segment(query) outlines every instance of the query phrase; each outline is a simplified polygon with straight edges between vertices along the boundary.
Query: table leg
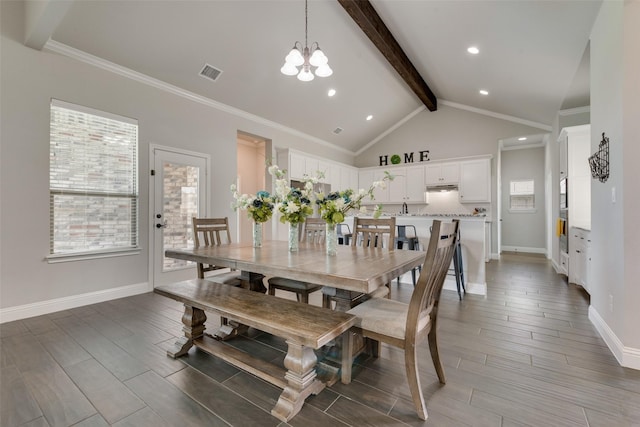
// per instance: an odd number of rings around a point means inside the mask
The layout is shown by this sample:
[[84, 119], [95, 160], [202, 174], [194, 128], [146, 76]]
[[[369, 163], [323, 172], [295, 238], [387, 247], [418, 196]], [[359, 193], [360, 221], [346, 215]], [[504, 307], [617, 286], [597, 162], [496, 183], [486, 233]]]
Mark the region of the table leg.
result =
[[185, 304], [185, 311], [182, 318], [183, 329], [185, 336], [178, 339], [175, 343], [173, 348], [166, 351], [169, 357], [176, 358], [185, 355], [193, 345], [193, 340], [202, 336], [204, 332], [205, 328], [204, 324], [207, 318], [205, 313], [203, 310], [189, 306]]
[[[214, 334], [215, 337], [222, 340], [227, 340], [242, 334], [246, 332], [248, 328], [247, 326], [235, 321], [224, 319], [223, 323], [220, 327]], [[263, 283], [264, 275], [246, 271], [241, 271], [240, 278], [243, 288], [257, 292], [266, 293], [267, 290]]]
[[301, 409], [305, 399], [312, 394], [317, 394], [324, 389], [325, 385], [316, 378], [317, 374], [315, 368], [317, 359], [313, 349], [287, 340], [288, 351], [284, 361], [284, 365], [288, 370], [285, 376], [287, 383], [276, 404], [272, 410], [271, 414], [282, 421], [287, 422], [297, 414]]

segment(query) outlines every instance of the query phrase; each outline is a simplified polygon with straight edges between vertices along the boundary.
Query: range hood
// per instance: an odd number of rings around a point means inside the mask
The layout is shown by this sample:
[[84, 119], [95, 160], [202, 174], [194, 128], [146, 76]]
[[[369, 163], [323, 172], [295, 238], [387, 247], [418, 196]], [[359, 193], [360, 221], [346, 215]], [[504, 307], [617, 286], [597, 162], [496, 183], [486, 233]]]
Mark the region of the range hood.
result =
[[426, 187], [426, 191], [429, 192], [440, 192], [457, 191], [458, 189], [458, 185], [456, 184], [444, 184], [440, 185], [429, 185]]

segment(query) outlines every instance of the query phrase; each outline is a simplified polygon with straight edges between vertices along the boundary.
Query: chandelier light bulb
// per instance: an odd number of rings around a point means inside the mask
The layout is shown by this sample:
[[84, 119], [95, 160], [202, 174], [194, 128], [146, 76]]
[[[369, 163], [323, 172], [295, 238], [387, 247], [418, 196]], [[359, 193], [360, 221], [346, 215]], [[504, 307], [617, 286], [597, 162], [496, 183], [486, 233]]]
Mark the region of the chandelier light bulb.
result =
[[309, 60], [310, 65], [317, 67], [328, 63], [328, 59], [321, 50], [320, 48], [316, 48]]
[[327, 77], [333, 74], [333, 72], [331, 68], [326, 63], [322, 65], [321, 65], [315, 70], [315, 74], [319, 77]]
[[284, 74], [288, 76], [293, 76], [298, 74], [298, 70], [296, 66], [289, 62], [285, 62], [283, 66], [280, 71]]
[[285, 60], [286, 62], [291, 64], [294, 66], [300, 66], [304, 64], [304, 59], [300, 51], [294, 46], [294, 47], [286, 57]]
[[308, 68], [304, 67], [303, 68], [300, 72], [297, 77], [300, 81], [306, 82], [314, 80], [314, 76]]

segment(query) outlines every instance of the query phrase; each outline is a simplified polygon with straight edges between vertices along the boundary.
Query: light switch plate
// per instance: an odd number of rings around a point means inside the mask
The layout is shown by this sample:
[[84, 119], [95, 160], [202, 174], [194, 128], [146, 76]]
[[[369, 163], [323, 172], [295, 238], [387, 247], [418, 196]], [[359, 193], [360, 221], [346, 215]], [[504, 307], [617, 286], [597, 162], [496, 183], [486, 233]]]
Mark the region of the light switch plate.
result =
[[614, 205], [616, 202], [616, 189], [617, 188], [613, 187], [611, 189], [611, 201]]

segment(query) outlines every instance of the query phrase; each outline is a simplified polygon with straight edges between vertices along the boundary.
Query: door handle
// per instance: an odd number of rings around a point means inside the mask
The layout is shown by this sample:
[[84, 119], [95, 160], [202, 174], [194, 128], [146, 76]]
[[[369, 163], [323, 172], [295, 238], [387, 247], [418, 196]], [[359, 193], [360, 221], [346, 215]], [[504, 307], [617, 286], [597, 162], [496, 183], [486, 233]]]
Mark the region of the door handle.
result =
[[162, 223], [158, 223], [156, 224], [156, 228], [160, 229], [161, 228], [167, 227], [167, 222], [166, 220]]

